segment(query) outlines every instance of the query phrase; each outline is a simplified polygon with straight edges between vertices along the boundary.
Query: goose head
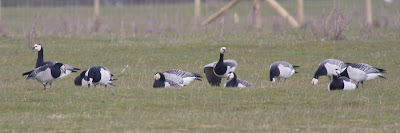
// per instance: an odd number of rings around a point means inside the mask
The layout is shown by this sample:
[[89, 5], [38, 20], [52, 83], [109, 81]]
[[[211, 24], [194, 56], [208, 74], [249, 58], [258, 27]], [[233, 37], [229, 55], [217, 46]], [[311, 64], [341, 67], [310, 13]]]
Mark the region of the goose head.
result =
[[234, 72], [230, 72], [228, 75], [228, 78], [226, 79], [230, 80], [234, 78], [236, 76]]
[[39, 51], [42, 49], [42, 45], [40, 44], [34, 44], [33, 48], [32, 49]]
[[333, 76], [339, 76], [341, 72], [340, 71], [339, 69], [335, 69], [333, 73], [332, 72]]
[[220, 52], [221, 54], [225, 54], [227, 52], [226, 47], [221, 47]]
[[158, 72], [154, 75], [154, 79], [156, 80], [160, 80], [161, 78], [161, 80], [165, 79], [164, 75], [162, 73]]

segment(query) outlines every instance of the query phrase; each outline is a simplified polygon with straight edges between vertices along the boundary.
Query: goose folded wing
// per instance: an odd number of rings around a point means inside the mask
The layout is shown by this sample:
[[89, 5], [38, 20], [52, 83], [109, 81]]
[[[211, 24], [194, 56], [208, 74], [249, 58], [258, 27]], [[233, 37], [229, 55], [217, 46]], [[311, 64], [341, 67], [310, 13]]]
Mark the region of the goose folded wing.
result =
[[230, 71], [233, 72], [234, 72], [234, 71], [238, 65], [238, 63], [234, 60], [224, 60], [224, 63], [231, 68]]
[[206, 75], [206, 77], [208, 81], [211, 86], [220, 86], [221, 82], [221, 78], [218, 77], [214, 74], [213, 69], [214, 66], [216, 62], [214, 62], [209, 64], [208, 63], [205, 67], [204, 65], [204, 72]]
[[253, 84], [252, 84], [248, 81], [238, 78], [237, 80], [238, 82], [239, 83], [247, 87], [253, 86]]

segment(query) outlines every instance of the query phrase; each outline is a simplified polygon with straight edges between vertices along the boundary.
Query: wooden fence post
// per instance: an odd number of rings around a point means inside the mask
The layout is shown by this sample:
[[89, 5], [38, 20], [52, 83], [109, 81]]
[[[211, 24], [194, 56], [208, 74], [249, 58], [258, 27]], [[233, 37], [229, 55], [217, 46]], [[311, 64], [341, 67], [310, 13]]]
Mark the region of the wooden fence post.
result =
[[371, 0], [367, 0], [365, 1], [366, 3], [366, 13], [367, 17], [366, 15], [367, 19], [367, 22], [370, 26], [372, 23], [372, 13], [371, 4]]
[[231, 2], [226, 5], [226, 6], [222, 8], [218, 11], [209, 17], [204, 21], [201, 24], [201, 26], [204, 26], [208, 24], [224, 13], [224, 12], [232, 7], [237, 4], [240, 0], [232, 0]]
[[260, 7], [259, 0], [253, 0], [253, 27], [258, 28], [256, 29], [261, 28], [261, 20], [260, 16], [261, 18], [260, 11]]
[[297, 21], [283, 8], [274, 0], [266, 0], [266, 2], [268, 2], [272, 7], [276, 9], [279, 14], [280, 12], [280, 14], [283, 18], [287, 19], [290, 25], [295, 28], [299, 27], [299, 25]]
[[198, 25], [200, 21], [201, 7], [201, 0], [194, 0], [194, 19], [195, 25]]
[[303, 4], [303, 0], [298, 0], [298, 21], [301, 25], [303, 23], [304, 17], [304, 11]]
[[0, 22], [2, 19], [2, 15], [1, 11], [2, 7], [2, 1], [0, 0]]
[[94, 0], [94, 14], [96, 19], [99, 15], [100, 11], [100, 1], [98, 0]]

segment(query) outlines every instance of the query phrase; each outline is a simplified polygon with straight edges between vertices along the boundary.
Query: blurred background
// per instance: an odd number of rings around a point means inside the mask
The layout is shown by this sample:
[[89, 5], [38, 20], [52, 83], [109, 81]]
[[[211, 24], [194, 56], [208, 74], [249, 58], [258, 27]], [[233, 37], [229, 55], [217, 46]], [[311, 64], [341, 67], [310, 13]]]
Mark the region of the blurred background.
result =
[[[179, 0], [1, 0], [1, 15], [0, 34], [5, 37], [9, 36], [23, 37], [27, 40], [45, 35], [63, 36], [64, 37], [86, 35], [106, 35], [117, 36], [124, 35], [128, 39], [137, 35], [166, 34], [183, 34], [205, 32], [223, 32], [223, 34], [242, 33], [267, 33], [273, 32], [283, 36], [294, 32], [303, 34], [304, 39], [337, 39], [366, 38], [375, 36], [400, 37], [400, 15], [399, 10], [400, 4], [399, 0], [275, 0]], [[234, 2], [234, 5], [213, 20], [208, 22], [206, 20], [221, 9]], [[285, 11], [296, 21], [297, 25], [293, 25], [287, 16], [281, 14], [279, 7]], [[270, 2], [279, 3], [278, 7]], [[369, 17], [367, 13], [371, 12]]]

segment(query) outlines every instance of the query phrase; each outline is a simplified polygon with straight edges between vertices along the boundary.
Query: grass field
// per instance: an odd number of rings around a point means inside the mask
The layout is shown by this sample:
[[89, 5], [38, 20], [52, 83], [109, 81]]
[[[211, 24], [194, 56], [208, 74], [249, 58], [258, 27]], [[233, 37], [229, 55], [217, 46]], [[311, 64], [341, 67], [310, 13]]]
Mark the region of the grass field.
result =
[[[259, 32], [256, 37], [253, 32], [227, 32], [223, 34], [225, 40], [221, 42], [220, 28], [196, 32], [178, 33], [140, 34], [125, 39], [125, 45], [119, 45], [117, 38], [109, 34], [59, 36], [55, 35], [41, 35], [34, 42], [43, 44], [45, 60], [55, 60], [84, 69], [97, 65], [105, 65], [119, 79], [113, 83], [119, 86], [106, 88], [101, 87], [93, 88], [75, 87], [72, 80], [80, 73], [74, 73], [53, 83], [54, 88], [44, 91], [41, 84], [33, 80], [26, 80], [20, 74], [33, 68], [37, 57], [37, 52], [28, 48], [22, 33], [7, 37], [0, 37], [0, 132], [400, 132], [400, 68], [400, 40], [393, 30], [379, 30], [384, 36], [375, 35], [369, 38], [353, 38], [358, 31], [350, 29], [347, 34], [350, 39], [338, 41], [328, 40], [323, 41], [300, 37], [305, 34], [310, 35], [310, 30], [287, 30], [284, 36], [276, 32]], [[239, 65], [235, 71], [239, 77], [251, 82], [256, 86], [242, 89], [234, 88], [210, 87], [205, 79], [182, 88], [152, 88], [154, 73], [174, 68], [203, 74], [203, 66], [219, 59], [219, 48], [223, 46], [227, 47], [226, 59], [235, 59]], [[327, 58], [333, 58], [348, 62], [364, 62], [388, 71], [383, 75], [389, 79], [376, 79], [365, 82], [364, 87], [351, 91], [327, 91], [328, 77], [320, 77], [320, 82], [315, 86], [311, 86], [310, 82], [319, 63]], [[302, 67], [297, 69], [298, 73], [289, 78], [287, 83], [273, 84], [269, 83], [269, 65], [280, 59]], [[122, 71], [129, 64], [129, 69]]]

